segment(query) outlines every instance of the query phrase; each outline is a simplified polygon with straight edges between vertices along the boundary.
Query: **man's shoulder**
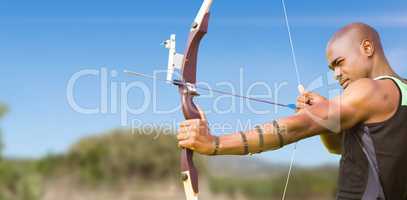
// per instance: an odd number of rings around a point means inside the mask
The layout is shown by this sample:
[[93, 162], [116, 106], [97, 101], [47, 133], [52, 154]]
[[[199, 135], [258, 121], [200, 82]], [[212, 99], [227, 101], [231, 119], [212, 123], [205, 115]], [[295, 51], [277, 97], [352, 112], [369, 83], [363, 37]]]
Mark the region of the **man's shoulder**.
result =
[[364, 100], [367, 98], [371, 97], [376, 93], [377, 93], [380, 88], [380, 83], [377, 81], [372, 79], [366, 78], [361, 78], [351, 83], [344, 91], [344, 96], [350, 97], [355, 100]]
[[399, 93], [396, 85], [393, 80], [389, 79], [383, 79], [377, 80], [364, 78], [354, 82], [348, 89], [350, 90], [346, 91], [349, 101], [358, 108], [368, 111], [367, 119], [366, 119], [368, 123], [373, 122], [378, 122], [383, 121], [387, 119], [393, 115], [396, 111], [398, 107], [399, 101]]
[[[395, 88], [397, 86], [395, 85], [393, 80], [389, 79], [376, 79], [378, 80], [367, 78], [362, 78], [352, 82], [349, 86], [349, 87], [344, 90], [344, 93], [351, 93], [354, 95], [358, 96], [362, 96], [376, 94], [380, 93], [381, 91], [386, 92], [388, 92], [389, 87]], [[407, 84], [407, 82], [403, 79], [398, 79], [403, 82]]]
[[[370, 110], [373, 114], [375, 110], [379, 112], [392, 108], [384, 108], [390, 105], [390, 107], [396, 106], [398, 97], [397, 91], [397, 87], [392, 80], [376, 80], [367, 78], [363, 78], [353, 82], [344, 90], [343, 97], [347, 102], [349, 104], [355, 106], [359, 109], [363, 109]], [[384, 104], [383, 101], [389, 102]], [[393, 101], [394, 98], [394, 103], [389, 103]]]

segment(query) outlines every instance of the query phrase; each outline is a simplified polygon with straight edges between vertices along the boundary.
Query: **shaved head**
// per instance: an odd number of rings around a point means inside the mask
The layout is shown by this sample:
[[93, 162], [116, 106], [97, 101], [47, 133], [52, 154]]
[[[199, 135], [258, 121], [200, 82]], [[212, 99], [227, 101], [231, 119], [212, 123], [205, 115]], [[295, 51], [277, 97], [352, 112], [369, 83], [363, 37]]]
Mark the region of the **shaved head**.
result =
[[353, 47], [358, 48], [361, 43], [365, 40], [369, 40], [374, 43], [374, 48], [378, 51], [382, 51], [382, 46], [380, 41], [380, 37], [377, 31], [372, 27], [366, 24], [362, 23], [354, 23], [347, 25], [335, 33], [328, 43], [328, 48], [333, 44], [338, 41], [344, 42], [348, 42], [353, 44]]

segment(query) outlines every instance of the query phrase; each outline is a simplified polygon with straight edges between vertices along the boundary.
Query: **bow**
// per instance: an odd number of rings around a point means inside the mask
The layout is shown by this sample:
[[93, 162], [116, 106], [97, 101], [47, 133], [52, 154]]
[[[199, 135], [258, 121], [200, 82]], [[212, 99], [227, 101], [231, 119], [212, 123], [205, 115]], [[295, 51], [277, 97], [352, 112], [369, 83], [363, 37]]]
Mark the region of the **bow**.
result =
[[[181, 98], [181, 105], [184, 117], [188, 120], [191, 119], [199, 119], [201, 118], [197, 107], [193, 101], [194, 97], [199, 95], [196, 89], [196, 77], [198, 53], [200, 42], [207, 32], [209, 20], [210, 10], [213, 0], [204, 0], [204, 1], [191, 27], [184, 55], [176, 53], [176, 39], [175, 34], [171, 35], [171, 38], [164, 43], [169, 50], [167, 81], [173, 82], [173, 74], [175, 69], [179, 69], [181, 73], [181, 80], [174, 81], [183, 84], [177, 84]], [[187, 200], [198, 200], [198, 173], [193, 162], [193, 151], [189, 149], [181, 149], [181, 175]]]
[[[191, 27], [186, 47], [183, 55], [176, 52], [176, 38], [175, 34], [171, 35], [170, 39], [164, 42], [166, 48], [169, 49], [168, 67], [167, 74], [167, 82], [172, 83], [178, 86], [183, 114], [186, 119], [199, 119], [201, 118], [197, 107], [193, 101], [194, 97], [199, 95], [197, 91], [196, 82], [197, 63], [199, 46], [202, 39], [205, 35], [207, 33], [209, 20], [210, 10], [213, 0], [204, 0], [202, 5]], [[181, 149], [181, 175], [187, 200], [198, 200], [198, 173], [193, 162], [193, 151], [189, 149]], [[281, 0], [285, 18], [285, 24], [287, 29], [291, 51], [291, 55], [295, 69], [298, 85], [302, 87], [301, 84], [293, 43], [284, 0]], [[282, 200], [284, 200], [294, 161], [297, 144], [296, 142], [291, 156], [291, 160], [282, 196]], [[173, 74], [177, 68], [181, 73], [181, 80], [173, 80]], [[294, 104], [289, 104], [287, 107], [295, 108]]]

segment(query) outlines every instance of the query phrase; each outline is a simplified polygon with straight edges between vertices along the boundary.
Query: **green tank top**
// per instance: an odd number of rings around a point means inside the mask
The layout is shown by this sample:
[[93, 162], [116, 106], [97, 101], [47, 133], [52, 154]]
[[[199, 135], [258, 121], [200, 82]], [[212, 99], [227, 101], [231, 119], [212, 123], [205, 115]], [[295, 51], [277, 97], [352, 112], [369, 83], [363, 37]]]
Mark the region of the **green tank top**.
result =
[[391, 76], [380, 76], [374, 79], [375, 80], [390, 79], [394, 81], [397, 85], [401, 93], [401, 105], [403, 106], [407, 106], [407, 84], [399, 79]]

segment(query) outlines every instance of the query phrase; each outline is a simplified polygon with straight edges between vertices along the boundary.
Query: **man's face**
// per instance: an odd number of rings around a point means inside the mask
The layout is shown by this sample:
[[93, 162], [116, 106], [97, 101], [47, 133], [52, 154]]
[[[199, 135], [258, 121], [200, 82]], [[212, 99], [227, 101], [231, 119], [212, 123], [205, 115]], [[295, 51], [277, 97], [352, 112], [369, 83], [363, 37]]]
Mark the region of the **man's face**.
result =
[[356, 41], [352, 41], [346, 38], [339, 38], [329, 44], [327, 48], [327, 57], [330, 69], [334, 71], [334, 77], [345, 90], [352, 82], [361, 78], [365, 78], [369, 77], [368, 73], [369, 65], [368, 61], [366, 57], [362, 55], [360, 46], [360, 42]]

